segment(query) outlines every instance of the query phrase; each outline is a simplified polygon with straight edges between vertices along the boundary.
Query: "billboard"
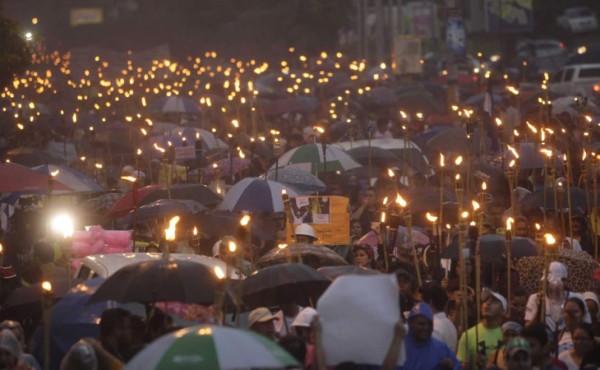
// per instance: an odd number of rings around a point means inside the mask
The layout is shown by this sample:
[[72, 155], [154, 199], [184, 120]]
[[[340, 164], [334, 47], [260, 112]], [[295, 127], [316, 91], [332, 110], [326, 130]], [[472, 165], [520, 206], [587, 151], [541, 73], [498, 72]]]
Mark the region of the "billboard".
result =
[[315, 231], [318, 237], [316, 244], [335, 245], [348, 245], [350, 238], [350, 232], [349, 228], [350, 218], [348, 211], [348, 205], [349, 199], [341, 196], [300, 196], [296, 197], [290, 197], [289, 222], [287, 229], [287, 243], [294, 243], [292, 232], [296, 226], [302, 223], [306, 223], [311, 225]]
[[486, 30], [490, 33], [506, 33], [529, 32], [533, 30], [533, 0], [485, 0], [485, 10]]
[[103, 8], [75, 8], [70, 10], [70, 23], [72, 27], [83, 25], [95, 24], [99, 24], [103, 23]]
[[421, 45], [421, 39], [419, 36], [407, 35], [399, 35], [394, 38], [392, 60], [392, 69], [395, 74], [418, 74], [422, 72], [422, 67], [421, 60], [422, 56]]

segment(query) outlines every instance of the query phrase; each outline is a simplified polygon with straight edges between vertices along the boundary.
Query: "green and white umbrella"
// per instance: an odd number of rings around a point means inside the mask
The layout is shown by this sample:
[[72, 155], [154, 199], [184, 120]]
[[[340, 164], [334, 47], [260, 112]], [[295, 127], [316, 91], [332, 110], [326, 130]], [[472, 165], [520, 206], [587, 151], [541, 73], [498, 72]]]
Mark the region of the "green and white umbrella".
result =
[[125, 366], [124, 370], [211, 370], [263, 368], [273, 369], [299, 365], [296, 360], [275, 342], [261, 335], [250, 331], [224, 327], [203, 325], [183, 329], [161, 337], [153, 342], [139, 353]]
[[325, 156], [322, 143], [316, 144], [308, 144], [292, 149], [281, 156], [276, 164], [272, 166], [271, 170], [273, 170], [277, 164], [280, 167], [292, 166], [301, 168], [306, 171], [315, 174], [326, 172], [340, 171], [342, 172], [362, 166], [350, 156], [342, 150], [331, 145], [326, 146]]

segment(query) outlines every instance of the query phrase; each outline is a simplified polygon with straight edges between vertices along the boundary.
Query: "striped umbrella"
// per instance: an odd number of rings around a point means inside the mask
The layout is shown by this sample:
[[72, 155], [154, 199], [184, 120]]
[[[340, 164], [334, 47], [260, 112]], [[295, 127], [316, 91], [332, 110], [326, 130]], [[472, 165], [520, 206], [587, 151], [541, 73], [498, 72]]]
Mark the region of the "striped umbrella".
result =
[[289, 188], [279, 183], [258, 178], [245, 178], [233, 186], [226, 194], [222, 202], [218, 208], [231, 211], [270, 212], [282, 212], [284, 208], [282, 197], [282, 190], [286, 189], [288, 196], [295, 196], [298, 194]]
[[125, 366], [124, 370], [175, 370], [220, 369], [281, 368], [295, 367], [300, 366], [295, 359], [275, 342], [259, 334], [249, 331], [225, 327], [202, 325], [183, 329], [161, 337], [153, 342], [139, 353]]
[[80, 193], [101, 193], [105, 191], [103, 187], [97, 183], [88, 176], [72, 168], [61, 165], [44, 165], [31, 168], [40, 174], [47, 175], [54, 174], [53, 178], [73, 189], [73, 192]]
[[273, 170], [277, 164], [281, 167], [292, 166], [299, 167], [314, 174], [324, 172], [340, 171], [343, 172], [352, 169], [362, 167], [355, 160], [341, 149], [328, 144], [324, 153], [322, 144], [308, 144], [293, 149], [282, 155], [277, 163], [270, 168]]
[[171, 96], [167, 97], [163, 97], [158, 99], [150, 105], [150, 110], [157, 112], [166, 113], [200, 113], [200, 109], [198, 105], [194, 101], [190, 99], [185, 97], [175, 96]]

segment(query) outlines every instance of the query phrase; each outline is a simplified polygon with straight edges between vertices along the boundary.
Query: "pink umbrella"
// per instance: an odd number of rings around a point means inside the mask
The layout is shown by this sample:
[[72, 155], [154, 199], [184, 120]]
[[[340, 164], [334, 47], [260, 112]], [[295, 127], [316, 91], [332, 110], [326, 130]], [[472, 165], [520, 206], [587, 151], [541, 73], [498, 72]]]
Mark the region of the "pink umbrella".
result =
[[38, 173], [36, 171], [20, 165], [12, 163], [0, 163], [0, 193], [11, 192], [39, 192], [53, 190], [61, 190], [72, 191], [73, 189], [56, 180], [51, 180], [49, 176]]

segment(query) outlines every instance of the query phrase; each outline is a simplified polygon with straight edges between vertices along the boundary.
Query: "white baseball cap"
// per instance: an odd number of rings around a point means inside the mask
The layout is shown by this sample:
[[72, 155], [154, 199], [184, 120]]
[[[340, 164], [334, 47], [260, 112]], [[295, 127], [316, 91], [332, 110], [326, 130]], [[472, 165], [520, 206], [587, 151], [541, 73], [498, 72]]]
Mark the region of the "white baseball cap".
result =
[[305, 308], [301, 310], [294, 320], [291, 325], [292, 327], [296, 326], [301, 327], [310, 327], [313, 319], [317, 314], [317, 312], [314, 308], [310, 307], [305, 307]]

